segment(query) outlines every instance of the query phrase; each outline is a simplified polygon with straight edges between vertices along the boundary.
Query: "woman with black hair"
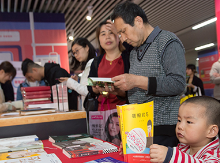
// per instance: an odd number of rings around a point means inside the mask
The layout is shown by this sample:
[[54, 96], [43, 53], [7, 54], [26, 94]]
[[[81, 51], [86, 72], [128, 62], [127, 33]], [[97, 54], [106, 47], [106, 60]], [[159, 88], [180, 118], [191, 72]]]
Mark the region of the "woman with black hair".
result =
[[106, 139], [106, 141], [111, 142], [119, 146], [120, 146], [121, 141], [120, 132], [120, 128], [119, 123], [118, 116], [117, 112], [113, 112], [115, 113], [110, 114], [106, 122], [105, 127]]
[[[6, 61], [5, 61], [0, 64], [0, 83], [3, 83], [3, 84], [10, 80], [11, 82], [13, 79], [16, 75], [16, 70], [13, 65], [10, 62]], [[5, 104], [4, 101], [5, 103], [5, 97], [3, 91], [1, 87], [1, 84], [0, 85], [0, 112], [4, 112], [10, 110], [15, 110], [16, 108], [9, 104]]]
[[187, 80], [187, 92], [184, 94], [187, 95], [191, 94], [196, 95], [196, 92], [199, 96], [199, 88], [201, 91], [201, 95], [205, 95], [203, 84], [202, 80], [195, 75], [196, 71], [196, 68], [194, 64], [188, 64], [186, 68], [186, 74], [190, 77]]
[[82, 75], [80, 81], [80, 83], [78, 83], [78, 77], [75, 75], [70, 78], [64, 77], [62, 77], [58, 80], [61, 82], [67, 81], [67, 87], [74, 90], [81, 95], [81, 105], [78, 105], [79, 107], [82, 106], [82, 109], [80, 108], [77, 109], [80, 110], [85, 110], [83, 104], [86, 96], [88, 93], [87, 87], [88, 77], [90, 71], [91, 63], [92, 63], [94, 58], [96, 55], [96, 51], [92, 44], [85, 38], [76, 38], [72, 44], [72, 52], [74, 57], [73, 57], [75, 64], [73, 69], [77, 69], [80, 65], [81, 66], [81, 70], [83, 70]]

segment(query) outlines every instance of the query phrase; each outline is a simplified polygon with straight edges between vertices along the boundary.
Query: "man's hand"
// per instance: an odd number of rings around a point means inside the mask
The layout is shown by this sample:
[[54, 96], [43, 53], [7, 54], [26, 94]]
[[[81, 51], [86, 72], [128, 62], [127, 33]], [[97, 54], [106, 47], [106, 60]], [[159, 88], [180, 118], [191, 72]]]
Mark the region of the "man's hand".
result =
[[116, 87], [112, 84], [110, 88], [107, 84], [108, 83], [105, 83], [105, 87], [94, 86], [96, 87], [94, 88], [98, 91], [96, 92], [100, 92], [101, 95], [103, 93], [101, 92], [106, 92], [116, 95], [120, 96], [125, 97], [126, 94], [125, 91], [123, 91], [117, 88], [114, 88]]
[[112, 79], [110, 80], [115, 81], [114, 86], [118, 88], [123, 91], [126, 91], [131, 89], [135, 87], [135, 79], [136, 75], [130, 74], [121, 74], [123, 75], [119, 75], [117, 76], [112, 78]]
[[163, 163], [166, 157], [168, 149], [167, 147], [160, 145], [154, 144], [150, 146], [150, 162]]
[[220, 77], [220, 74], [215, 72], [214, 74], [213, 72], [213, 76], [216, 77]]

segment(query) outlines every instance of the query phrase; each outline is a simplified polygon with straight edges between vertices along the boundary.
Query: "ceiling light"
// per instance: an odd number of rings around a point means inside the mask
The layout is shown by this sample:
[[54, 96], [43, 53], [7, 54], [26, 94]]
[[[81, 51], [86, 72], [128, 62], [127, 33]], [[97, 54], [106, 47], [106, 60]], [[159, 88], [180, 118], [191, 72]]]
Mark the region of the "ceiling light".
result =
[[202, 27], [212, 23], [216, 21], [217, 19], [217, 17], [216, 17], [214, 18], [213, 18], [204, 22], [192, 27], [193, 30], [195, 30]]
[[199, 59], [200, 58], [196, 58], [197, 62]]
[[87, 14], [86, 19], [90, 21], [92, 18], [93, 9], [92, 11], [93, 6], [89, 6], [87, 7], [88, 11], [88, 16]]
[[70, 32], [68, 33], [70, 33], [68, 38], [70, 38], [68, 39], [73, 41], [74, 39], [74, 33], [73, 29], [68, 31]]
[[199, 50], [204, 49], [209, 47], [214, 46], [214, 43], [211, 43], [201, 46], [195, 48], [195, 50]]
[[69, 36], [69, 40], [73, 40], [74, 39], [73, 36]]

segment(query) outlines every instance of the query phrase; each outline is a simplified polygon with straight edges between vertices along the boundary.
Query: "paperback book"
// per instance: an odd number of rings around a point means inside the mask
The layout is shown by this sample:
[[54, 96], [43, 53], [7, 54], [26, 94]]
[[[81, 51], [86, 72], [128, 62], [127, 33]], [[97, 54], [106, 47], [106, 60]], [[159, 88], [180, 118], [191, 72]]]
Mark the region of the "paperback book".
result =
[[27, 95], [22, 98], [24, 99], [33, 99], [46, 98], [51, 98], [51, 94], [44, 94], [40, 95]]
[[56, 109], [54, 108], [36, 108], [34, 109], [20, 110], [20, 115], [25, 116], [26, 115], [30, 115], [43, 114], [47, 114], [56, 112]]
[[121, 134], [123, 150], [124, 158], [125, 161], [130, 163], [138, 163], [143, 162], [150, 163], [150, 153], [149, 155], [150, 150], [149, 148], [153, 143], [153, 126], [154, 105], [153, 101], [151, 102], [140, 104], [134, 104], [117, 106], [117, 110], [119, 117], [119, 122]]
[[17, 151], [25, 150], [34, 149], [43, 148], [43, 144], [41, 140], [37, 140], [39, 141], [22, 142], [15, 143], [5, 144], [0, 144], [0, 153], [12, 152]]
[[70, 147], [79, 146], [83, 146], [93, 144], [100, 143], [104, 142], [102, 141], [97, 139], [91, 138], [82, 138], [84, 139], [80, 139], [68, 141], [53, 143], [52, 145], [56, 147], [61, 149]]
[[105, 157], [100, 159], [90, 161], [88, 162], [84, 162], [87, 163], [126, 163], [126, 162], [114, 159], [115, 158], [109, 157]]
[[93, 136], [88, 134], [82, 133], [84, 134], [75, 134], [69, 135], [55, 136], [49, 136], [49, 141], [53, 143], [57, 142], [61, 142], [66, 141], [75, 140], [83, 138], [93, 137]]
[[51, 90], [45, 90], [47, 91], [43, 91], [31, 92], [23, 92], [22, 96], [23, 94], [23, 97], [28, 96], [37, 95], [50, 94], [51, 94]]
[[88, 79], [88, 86], [96, 86], [97, 85], [101, 87], [105, 87], [105, 83], [107, 83], [108, 87], [111, 87], [111, 84], [115, 83], [110, 79], [112, 78], [101, 78], [95, 77], [91, 77], [89, 78]]
[[68, 147], [63, 149], [63, 153], [69, 158], [73, 158], [87, 156], [101, 154], [111, 153], [119, 151], [117, 150], [119, 149], [115, 146], [107, 142], [103, 142], [105, 143], [89, 144], [84, 146], [80, 146]]
[[0, 161], [0, 163], [62, 163], [60, 159], [54, 154], [43, 154], [39, 156], [35, 156], [26, 158], [15, 159], [9, 160], [4, 160]]
[[29, 135], [27, 136], [14, 137], [6, 138], [1, 138], [0, 141], [0, 145], [9, 144], [13, 144], [23, 142], [37, 141], [40, 139], [36, 136], [38, 135]]
[[43, 150], [45, 149], [32, 149], [30, 150], [26, 150], [14, 152], [4, 153], [0, 153], [0, 160], [8, 160], [13, 159], [24, 158], [36, 156], [39, 156], [43, 154], [48, 154]]
[[47, 91], [51, 90], [50, 87], [51, 86], [37, 86], [35, 87], [22, 87], [20, 88], [22, 93], [27, 92], [36, 92], [43, 91]]

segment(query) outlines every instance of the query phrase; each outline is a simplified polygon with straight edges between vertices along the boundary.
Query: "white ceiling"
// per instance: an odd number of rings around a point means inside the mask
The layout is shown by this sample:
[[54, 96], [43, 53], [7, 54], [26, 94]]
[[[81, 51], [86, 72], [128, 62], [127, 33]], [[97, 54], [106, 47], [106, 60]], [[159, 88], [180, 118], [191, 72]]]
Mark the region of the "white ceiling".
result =
[[[215, 11], [214, 0], [134, 0], [132, 1], [138, 4], [143, 8], [147, 15], [151, 25], [154, 27], [158, 25], [161, 29], [168, 30], [175, 33], [180, 39], [183, 43], [186, 51], [186, 57], [187, 63], [195, 63], [197, 57], [197, 53], [194, 48], [211, 42], [216, 43], [216, 28], [215, 23], [212, 24], [194, 31], [191, 28], [192, 26], [209, 19], [215, 17]], [[102, 21], [109, 18], [115, 5], [125, 0], [1, 0], [1, 12], [27, 12], [50, 13], [61, 13], [65, 14], [67, 36], [71, 35], [71, 31], [74, 31], [74, 37], [85, 37], [95, 44], [95, 34], [94, 34], [96, 26]], [[91, 21], [87, 21], [85, 17], [88, 13], [87, 6], [93, 5], [93, 13]], [[72, 44], [70, 40], [68, 40], [68, 44]], [[68, 48], [70, 51], [70, 45]]]

